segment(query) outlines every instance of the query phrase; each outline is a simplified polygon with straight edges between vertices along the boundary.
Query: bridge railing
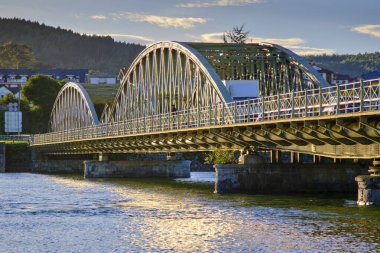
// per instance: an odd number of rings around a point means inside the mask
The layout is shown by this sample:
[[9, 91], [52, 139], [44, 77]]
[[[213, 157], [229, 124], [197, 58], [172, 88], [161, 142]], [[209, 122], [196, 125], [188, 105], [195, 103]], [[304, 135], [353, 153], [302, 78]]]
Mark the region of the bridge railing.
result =
[[26, 142], [30, 143], [31, 139], [31, 135], [19, 134], [21, 135], [0, 135], [0, 141], [19, 141]]
[[232, 102], [227, 104], [223, 103], [210, 107], [202, 107], [170, 113], [148, 116], [124, 121], [101, 124], [87, 127], [32, 136], [32, 144], [42, 144], [78, 140], [144, 133], [160, 132], [170, 130], [185, 129], [212, 126], [223, 125], [240, 124], [250, 122], [259, 122], [283, 119], [314, 117], [378, 110], [380, 109], [380, 79], [350, 83], [312, 90], [306, 90], [271, 96]]

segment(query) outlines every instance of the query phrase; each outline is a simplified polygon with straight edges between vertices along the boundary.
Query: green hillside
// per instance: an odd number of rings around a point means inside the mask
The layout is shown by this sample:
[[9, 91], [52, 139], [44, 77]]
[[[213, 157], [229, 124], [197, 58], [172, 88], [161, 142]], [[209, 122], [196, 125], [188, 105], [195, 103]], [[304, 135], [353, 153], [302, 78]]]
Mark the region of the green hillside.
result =
[[8, 68], [17, 69], [22, 68], [31, 69], [40, 67], [44, 67], [36, 58], [35, 54], [31, 48], [25, 45], [15, 44], [7, 42], [2, 45], [0, 43], [0, 68]]
[[[10, 42], [13, 44], [20, 44], [25, 45], [33, 50], [36, 58], [42, 65], [54, 68], [83, 68], [116, 74], [122, 66], [129, 66], [136, 56], [143, 50], [144, 46], [137, 44], [132, 44], [119, 42], [115, 42], [113, 38], [109, 37], [104, 37], [83, 35], [72, 31], [60, 28], [56, 28], [35, 22], [15, 18], [13, 19], [0, 18], [0, 45]], [[8, 68], [13, 68], [15, 63], [8, 61], [9, 65]], [[5, 68], [8, 66], [1, 66]]]
[[339, 73], [348, 75], [352, 77], [358, 77], [361, 75], [371, 71], [380, 70], [380, 52], [373, 53], [368, 53], [360, 54], [352, 55], [354, 54], [336, 55], [318, 55], [304, 56], [305, 59], [318, 65]]

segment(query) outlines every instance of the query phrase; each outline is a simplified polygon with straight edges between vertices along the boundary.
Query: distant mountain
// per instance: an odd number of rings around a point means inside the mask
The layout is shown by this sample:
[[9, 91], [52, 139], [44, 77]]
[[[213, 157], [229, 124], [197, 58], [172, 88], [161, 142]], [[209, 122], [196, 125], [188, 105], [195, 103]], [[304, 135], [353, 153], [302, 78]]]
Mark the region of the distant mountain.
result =
[[[8, 43], [25, 45], [32, 49], [38, 62], [35, 66], [48, 66], [52, 68], [62, 68], [66, 69], [79, 68], [91, 69], [92, 70], [117, 74], [122, 67], [129, 66], [134, 59], [144, 48], [142, 45], [130, 43], [116, 42], [110, 37], [105, 37], [84, 35], [58, 27], [56, 28], [35, 22], [14, 18], [15, 19], [0, 18], [0, 45], [10, 44]], [[9, 68], [14, 68], [14, 63], [9, 62]]]
[[333, 55], [316, 55], [304, 56], [304, 58], [310, 62], [322, 67], [326, 68], [338, 73], [342, 74], [346, 74], [354, 78], [366, 73], [377, 70], [380, 70], [380, 52], [376, 52], [374, 53], [355, 54]]

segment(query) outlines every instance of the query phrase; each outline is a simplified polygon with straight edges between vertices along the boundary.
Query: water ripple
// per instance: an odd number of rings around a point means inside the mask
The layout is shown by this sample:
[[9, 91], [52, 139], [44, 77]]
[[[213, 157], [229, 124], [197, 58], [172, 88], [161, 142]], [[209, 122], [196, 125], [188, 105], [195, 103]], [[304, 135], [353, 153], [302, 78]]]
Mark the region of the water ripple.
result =
[[[54, 176], [27, 174], [0, 174], [0, 248], [2, 252], [192, 252], [323, 252], [330, 251], [348, 252], [355, 251], [376, 252], [380, 251], [380, 208], [361, 209], [352, 204], [352, 200], [338, 199], [334, 200], [312, 197], [270, 196], [249, 196], [241, 195], [219, 196], [203, 192], [194, 192], [190, 184], [188, 189], [180, 182], [167, 186], [149, 184], [145, 181], [127, 182], [112, 180], [96, 181]], [[205, 175], [207, 182], [210, 175]], [[197, 174], [198, 180], [202, 174]]]

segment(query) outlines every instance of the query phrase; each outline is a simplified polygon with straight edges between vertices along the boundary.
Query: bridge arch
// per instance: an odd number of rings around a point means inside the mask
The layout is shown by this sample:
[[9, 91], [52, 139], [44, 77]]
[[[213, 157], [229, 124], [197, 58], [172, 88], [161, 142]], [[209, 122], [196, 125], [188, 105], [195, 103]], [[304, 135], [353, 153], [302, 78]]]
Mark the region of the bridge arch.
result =
[[69, 82], [63, 86], [58, 94], [53, 106], [49, 123], [49, 130], [52, 132], [68, 130], [83, 127], [95, 125], [99, 124], [99, 121], [93, 105], [88, 94], [82, 85], [73, 82]]
[[112, 105], [103, 112], [102, 122], [119, 121], [167, 113], [170, 114], [173, 106], [178, 110], [186, 110], [197, 109], [218, 104], [222, 102], [226, 103], [234, 101], [222, 80], [259, 80], [260, 95], [265, 96], [288, 92], [327, 86], [328, 84], [314, 68], [299, 56], [289, 50], [278, 45], [266, 43], [247, 44], [201, 43], [158, 42], [148, 47], [140, 53], [122, 77], [120, 87]]
[[206, 59], [194, 49], [185, 44], [176, 42], [160, 42], [150, 46], [141, 52], [132, 64], [122, 79], [121, 84], [113, 104], [105, 114], [104, 121], [117, 121], [153, 115], [168, 113], [172, 111], [174, 106], [176, 110], [184, 110], [196, 108], [200, 108], [224, 102], [233, 102], [231, 97], [221, 80]]

